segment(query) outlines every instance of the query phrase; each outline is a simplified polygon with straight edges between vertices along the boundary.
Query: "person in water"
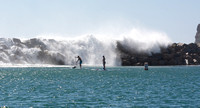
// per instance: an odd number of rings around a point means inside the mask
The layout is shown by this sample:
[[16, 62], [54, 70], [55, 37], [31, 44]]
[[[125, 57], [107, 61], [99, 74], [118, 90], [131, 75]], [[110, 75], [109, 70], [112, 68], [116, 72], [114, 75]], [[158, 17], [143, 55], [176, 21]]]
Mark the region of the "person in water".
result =
[[144, 67], [144, 70], [148, 70], [148, 62], [145, 62], [144, 65], [145, 69]]
[[103, 68], [105, 71], [105, 65], [106, 63], [104, 55], [103, 57], [103, 61], [102, 59], [103, 64]]
[[77, 57], [78, 59], [76, 63], [79, 61], [80, 68], [82, 68], [81, 63], [82, 65], [82, 60], [80, 56]]

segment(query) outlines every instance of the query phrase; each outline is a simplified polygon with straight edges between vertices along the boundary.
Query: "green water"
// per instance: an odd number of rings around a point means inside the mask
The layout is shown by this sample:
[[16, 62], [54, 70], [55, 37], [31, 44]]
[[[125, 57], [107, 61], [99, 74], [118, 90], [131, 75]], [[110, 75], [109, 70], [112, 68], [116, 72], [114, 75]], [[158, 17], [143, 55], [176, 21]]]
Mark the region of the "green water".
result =
[[130, 107], [195, 107], [200, 107], [200, 66], [177, 66], [175, 67], [150, 67], [149, 66], [150, 70], [144, 71], [143, 67], [109, 67], [106, 71], [96, 70], [96, 67], [85, 67], [82, 69], [73, 69], [69, 68], [61, 67], [23, 68], [0, 68], [0, 106], [11, 107], [80, 107], [80, 108], [87, 107], [117, 107], [121, 108]]

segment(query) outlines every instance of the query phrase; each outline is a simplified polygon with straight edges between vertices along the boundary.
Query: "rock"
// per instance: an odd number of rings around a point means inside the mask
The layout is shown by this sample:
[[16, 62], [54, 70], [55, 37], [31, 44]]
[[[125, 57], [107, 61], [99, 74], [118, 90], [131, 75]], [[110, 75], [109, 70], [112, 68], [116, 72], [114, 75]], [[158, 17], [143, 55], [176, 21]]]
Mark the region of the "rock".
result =
[[13, 38], [13, 41], [14, 45], [22, 48], [23, 46], [23, 44], [20, 39], [16, 38]]
[[41, 63], [50, 64], [61, 65], [65, 65], [65, 61], [63, 60], [65, 60], [65, 56], [59, 53], [56, 53], [52, 54], [47, 51], [40, 51], [39, 53], [38, 51], [38, 54], [37, 58], [43, 62]]
[[122, 60], [122, 64], [120, 65], [124, 66], [128, 66], [132, 65], [130, 61], [124, 58], [122, 58], [121, 62]]
[[46, 50], [47, 48], [47, 47], [40, 39], [35, 38], [28, 40], [23, 44], [29, 48], [40, 48], [42, 50]]
[[165, 65], [165, 60], [160, 60], [159, 63], [159, 65]]
[[7, 49], [9, 48], [5, 45], [0, 45], [0, 49]]
[[163, 59], [168, 60], [169, 60], [174, 57], [174, 54], [163, 54]]
[[16, 38], [13, 38], [13, 42], [16, 43], [21, 43], [21, 40]]
[[131, 57], [131, 60], [130, 60], [132, 64], [137, 63], [137, 58], [135, 57]]
[[198, 24], [197, 28], [197, 32], [195, 38], [195, 43], [200, 43], [200, 24]]
[[154, 66], [158, 65], [158, 61], [151, 61], [150, 65]]
[[148, 62], [150, 66], [151, 65], [157, 66], [162, 65], [200, 65], [200, 46], [199, 48], [198, 44], [192, 43], [188, 44], [178, 43], [174, 43], [165, 48], [161, 47], [161, 52], [159, 53], [153, 53], [150, 55], [142, 53], [141, 54], [139, 53], [136, 54], [130, 53], [131, 51], [127, 49], [125, 50], [123, 49], [123, 45], [121, 44], [119, 44], [121, 49], [120, 48], [119, 54], [123, 59], [121, 60], [123, 66], [141, 66], [145, 63], [143, 62]]
[[182, 46], [186, 44], [183, 43], [178, 43], [177, 46]]
[[175, 59], [171, 59], [168, 61], [168, 65], [173, 65], [177, 64], [177, 63]]
[[169, 50], [166, 48], [161, 48], [161, 53], [169, 53]]

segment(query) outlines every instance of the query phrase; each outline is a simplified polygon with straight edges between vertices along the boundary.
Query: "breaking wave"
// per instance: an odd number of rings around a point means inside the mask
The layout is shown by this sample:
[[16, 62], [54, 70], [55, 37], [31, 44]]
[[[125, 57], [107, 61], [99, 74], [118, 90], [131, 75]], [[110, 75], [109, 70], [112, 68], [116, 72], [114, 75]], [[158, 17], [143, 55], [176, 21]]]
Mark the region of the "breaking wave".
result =
[[161, 46], [165, 47], [172, 42], [170, 40], [166, 34], [158, 32], [150, 31], [144, 31], [136, 29], [133, 29], [131, 32], [119, 35], [115, 37], [109, 37], [105, 35], [87, 35], [80, 37], [62, 40], [51, 39], [37, 38], [28, 39], [24, 40], [15, 38], [0, 38], [0, 60], [1, 64], [43, 64], [66, 65], [74, 65], [76, 59], [75, 57], [79, 55], [83, 60], [83, 64], [92, 65], [98, 65], [102, 64], [102, 56], [104, 55], [106, 58], [106, 63], [110, 66], [121, 65], [121, 61], [120, 55], [118, 51], [117, 43], [120, 43], [126, 49], [131, 51], [140, 52], [145, 52], [149, 54], [153, 52], [159, 52]]

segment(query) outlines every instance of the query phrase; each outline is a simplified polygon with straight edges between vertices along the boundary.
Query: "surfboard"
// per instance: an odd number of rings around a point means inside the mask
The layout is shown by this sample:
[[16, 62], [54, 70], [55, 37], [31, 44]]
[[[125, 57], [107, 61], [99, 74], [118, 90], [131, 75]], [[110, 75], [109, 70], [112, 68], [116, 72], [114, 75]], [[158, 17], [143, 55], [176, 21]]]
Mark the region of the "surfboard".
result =
[[76, 67], [77, 66], [73, 66], [72, 69], [75, 69]]

